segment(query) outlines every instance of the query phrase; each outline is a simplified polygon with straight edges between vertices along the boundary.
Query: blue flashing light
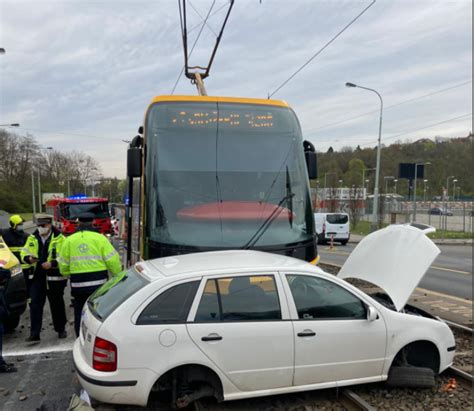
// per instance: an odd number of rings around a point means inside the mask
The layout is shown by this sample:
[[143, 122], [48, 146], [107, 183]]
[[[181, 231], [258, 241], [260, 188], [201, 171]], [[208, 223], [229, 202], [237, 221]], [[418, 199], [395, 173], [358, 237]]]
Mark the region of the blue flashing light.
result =
[[75, 200], [81, 200], [89, 198], [85, 195], [72, 195], [74, 196], [69, 196], [68, 199]]

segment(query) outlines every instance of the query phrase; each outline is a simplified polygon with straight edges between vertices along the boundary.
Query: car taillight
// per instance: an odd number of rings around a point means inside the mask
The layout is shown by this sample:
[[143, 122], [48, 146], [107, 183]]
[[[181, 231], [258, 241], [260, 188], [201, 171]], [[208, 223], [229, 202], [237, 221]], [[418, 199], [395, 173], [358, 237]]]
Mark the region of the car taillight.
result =
[[116, 371], [117, 367], [117, 349], [116, 345], [102, 338], [96, 337], [95, 339], [93, 351], [93, 369], [100, 371], [111, 372]]

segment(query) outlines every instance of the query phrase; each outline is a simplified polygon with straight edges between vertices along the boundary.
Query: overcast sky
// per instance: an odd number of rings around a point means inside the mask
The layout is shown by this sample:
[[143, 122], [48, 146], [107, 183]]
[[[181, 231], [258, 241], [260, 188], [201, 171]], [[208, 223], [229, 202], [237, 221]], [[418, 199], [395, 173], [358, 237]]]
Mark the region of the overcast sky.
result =
[[[133, 138], [153, 95], [170, 94], [183, 64], [183, 56], [177, 0], [108, 0], [98, 1], [78, 0], [44, 1], [0, 0], [0, 47], [6, 48], [6, 54], [0, 56], [0, 123], [21, 123], [20, 134], [31, 133], [43, 144], [59, 150], [81, 150], [99, 160], [104, 176], [124, 177], [127, 145], [120, 140]], [[435, 136], [466, 136], [472, 129], [472, 6], [471, 0], [406, 0], [400, 1], [378, 0], [367, 12], [272, 98], [285, 100], [294, 108], [300, 120], [305, 138], [311, 140], [318, 150], [325, 151], [330, 146], [373, 146], [377, 141], [379, 100], [375, 94], [361, 89], [345, 88], [344, 83], [348, 81], [379, 90], [384, 100], [383, 142], [389, 143]], [[238, 96], [265, 98], [368, 5], [372, 1], [236, 0], [206, 86], [209, 95]], [[190, 62], [197, 65], [206, 64], [226, 10], [226, 0], [216, 0], [207, 25], [203, 30]], [[205, 18], [213, 0], [188, 0], [188, 28], [197, 27], [188, 35], [191, 46], [199, 32], [202, 20], [192, 6]], [[182, 76], [174, 94], [196, 94], [195, 86]]]

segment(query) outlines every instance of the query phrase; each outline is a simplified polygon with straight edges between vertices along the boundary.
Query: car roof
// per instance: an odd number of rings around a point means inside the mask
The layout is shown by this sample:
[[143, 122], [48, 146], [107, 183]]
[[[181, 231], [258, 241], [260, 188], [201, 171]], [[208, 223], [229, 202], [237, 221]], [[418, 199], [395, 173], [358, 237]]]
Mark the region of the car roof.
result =
[[293, 258], [275, 254], [251, 250], [229, 250], [225, 251], [204, 252], [160, 258], [138, 263], [140, 267], [139, 271], [151, 281], [164, 277], [179, 276], [186, 276], [198, 273], [207, 273], [240, 271], [253, 270], [267, 270], [276, 271], [286, 269], [300, 270], [302, 269], [307, 270], [314, 266], [304, 261]]

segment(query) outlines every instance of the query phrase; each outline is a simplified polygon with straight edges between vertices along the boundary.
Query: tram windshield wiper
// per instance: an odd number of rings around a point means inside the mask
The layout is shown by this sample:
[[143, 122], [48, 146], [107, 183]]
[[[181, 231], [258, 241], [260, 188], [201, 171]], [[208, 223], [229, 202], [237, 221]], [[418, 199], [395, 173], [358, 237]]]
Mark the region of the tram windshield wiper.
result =
[[254, 246], [267, 230], [273, 222], [281, 213], [285, 209], [281, 206], [286, 202], [288, 202], [289, 218], [291, 228], [293, 225], [293, 198], [295, 194], [291, 192], [291, 182], [289, 174], [288, 165], [286, 171], [286, 185], [287, 193], [280, 201], [277, 206], [258, 229], [255, 233], [246, 244], [242, 246], [242, 249], [248, 249]]

